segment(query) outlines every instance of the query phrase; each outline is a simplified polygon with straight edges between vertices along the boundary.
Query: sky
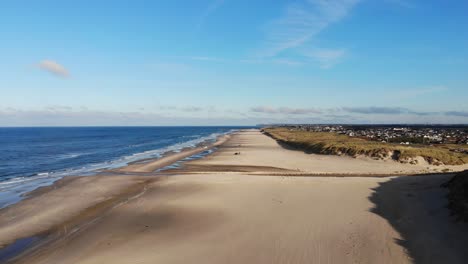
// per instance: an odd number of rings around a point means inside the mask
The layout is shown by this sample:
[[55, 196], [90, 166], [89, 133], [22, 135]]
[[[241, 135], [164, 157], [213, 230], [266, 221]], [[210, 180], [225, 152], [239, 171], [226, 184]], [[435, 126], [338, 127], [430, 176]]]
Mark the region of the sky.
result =
[[0, 126], [35, 126], [192, 125], [248, 125], [278, 123], [344, 123], [349, 124], [388, 123], [468, 123], [468, 1], [402, 0], [240, 0], [102, 1], [2, 0], [0, 7]]

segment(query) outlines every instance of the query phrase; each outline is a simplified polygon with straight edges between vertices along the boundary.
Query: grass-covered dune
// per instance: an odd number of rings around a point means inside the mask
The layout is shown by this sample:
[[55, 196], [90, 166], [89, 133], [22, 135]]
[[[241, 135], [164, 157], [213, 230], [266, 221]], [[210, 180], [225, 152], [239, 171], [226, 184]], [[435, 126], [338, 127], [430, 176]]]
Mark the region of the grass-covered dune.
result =
[[[417, 162], [416, 157], [423, 157], [428, 163], [432, 164], [459, 165], [468, 163], [468, 155], [452, 151], [451, 148], [457, 148], [454, 146], [442, 145], [438, 146], [418, 145], [403, 145], [392, 143], [385, 143], [347, 136], [335, 133], [323, 132], [313, 132], [297, 130], [293, 130], [286, 128], [277, 127], [273, 128], [264, 128], [263, 132], [283, 144], [309, 152], [319, 154], [343, 155], [356, 156], [363, 155], [378, 159], [390, 158], [400, 162], [411, 163]], [[466, 149], [466, 146], [461, 147]]]

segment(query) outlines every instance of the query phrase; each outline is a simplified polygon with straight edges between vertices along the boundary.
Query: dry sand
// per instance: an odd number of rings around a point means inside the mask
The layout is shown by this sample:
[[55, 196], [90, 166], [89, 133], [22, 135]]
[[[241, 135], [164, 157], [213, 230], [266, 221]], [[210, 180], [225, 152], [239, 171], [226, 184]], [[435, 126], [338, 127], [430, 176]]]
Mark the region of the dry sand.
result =
[[[278, 168], [285, 170], [290, 170], [290, 173], [297, 172], [294, 174], [329, 174], [333, 175], [340, 174], [366, 175], [411, 174], [435, 172], [439, 172], [447, 169], [451, 171], [460, 171], [468, 169], [468, 164], [456, 166], [436, 166], [421, 162], [421, 164], [414, 165], [400, 163], [393, 160], [375, 160], [368, 158], [354, 158], [346, 156], [321, 155], [304, 153], [303, 151], [286, 149], [282, 147], [273, 139], [262, 134], [257, 130], [249, 130], [237, 135], [227, 142], [213, 155], [204, 159], [190, 162], [189, 165], [196, 165], [192, 168], [188, 166], [189, 170], [192, 169], [202, 170], [206, 167], [205, 171], [215, 170], [217, 166], [229, 166], [233, 168], [251, 167]], [[233, 156], [235, 152], [240, 152], [240, 155]]]
[[93, 177], [67, 177], [57, 182], [51, 187], [36, 191], [34, 196], [22, 201], [15, 205], [0, 210], [0, 246], [4, 246], [20, 238], [41, 234], [52, 229], [60, 229], [70, 221], [76, 217], [80, 217], [80, 213], [95, 208], [108, 206], [113, 206], [115, 202], [123, 201], [127, 198], [144, 190], [146, 183], [155, 179], [131, 176], [95, 176]]
[[[54, 226], [61, 226], [59, 234], [18, 257], [15, 263], [299, 263], [467, 263], [468, 232], [466, 224], [454, 222], [445, 206], [446, 190], [439, 187], [450, 175], [415, 176], [411, 177], [315, 177], [267, 176], [267, 174], [284, 173], [299, 169], [300, 172], [361, 173], [390, 173], [376, 166], [376, 161], [334, 157], [319, 157], [281, 148], [272, 140], [256, 131], [247, 131], [235, 135], [208, 158], [188, 163], [188, 168], [195, 167], [198, 174], [183, 169], [173, 176], [117, 176], [81, 177], [64, 182], [0, 212], [0, 237], [3, 242], [42, 233]], [[36, 222], [28, 219], [37, 216], [41, 216]], [[331, 166], [327, 171], [323, 162]]]

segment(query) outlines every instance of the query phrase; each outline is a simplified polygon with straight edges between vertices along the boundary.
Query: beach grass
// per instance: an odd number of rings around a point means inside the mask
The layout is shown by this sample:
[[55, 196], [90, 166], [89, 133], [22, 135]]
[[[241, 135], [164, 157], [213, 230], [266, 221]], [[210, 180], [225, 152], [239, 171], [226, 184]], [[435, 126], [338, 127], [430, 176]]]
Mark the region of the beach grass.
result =
[[432, 164], [459, 165], [468, 163], [468, 155], [463, 153], [455, 152], [452, 150], [458, 148], [467, 149], [467, 146], [461, 145], [404, 145], [393, 143], [387, 143], [358, 138], [335, 133], [323, 132], [313, 132], [277, 127], [263, 129], [263, 132], [280, 142], [289, 146], [309, 152], [318, 154], [339, 155], [348, 155], [354, 157], [363, 155], [378, 159], [390, 158], [402, 162], [415, 162], [414, 159], [418, 157], [423, 157], [428, 163]]

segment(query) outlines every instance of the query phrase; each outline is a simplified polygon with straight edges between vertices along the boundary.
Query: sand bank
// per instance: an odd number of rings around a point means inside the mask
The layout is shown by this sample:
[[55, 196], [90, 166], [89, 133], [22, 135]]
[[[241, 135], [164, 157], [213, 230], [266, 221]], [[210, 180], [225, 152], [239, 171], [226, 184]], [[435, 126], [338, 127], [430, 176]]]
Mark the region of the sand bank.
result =
[[139, 163], [134, 163], [124, 167], [117, 169], [111, 171], [113, 172], [125, 172], [138, 173], [142, 172], [147, 173], [152, 172], [170, 165], [178, 161], [191, 156], [196, 155], [210, 149], [220, 146], [228, 140], [230, 136], [229, 135], [225, 135], [217, 138], [216, 142], [209, 144], [203, 144], [194, 148], [185, 149], [179, 152], [169, 154], [159, 159], [156, 159], [145, 162]]

